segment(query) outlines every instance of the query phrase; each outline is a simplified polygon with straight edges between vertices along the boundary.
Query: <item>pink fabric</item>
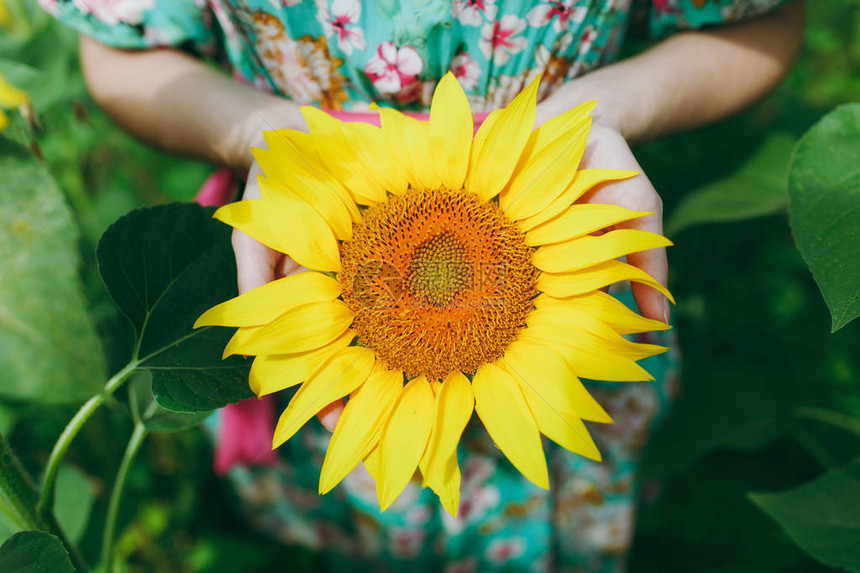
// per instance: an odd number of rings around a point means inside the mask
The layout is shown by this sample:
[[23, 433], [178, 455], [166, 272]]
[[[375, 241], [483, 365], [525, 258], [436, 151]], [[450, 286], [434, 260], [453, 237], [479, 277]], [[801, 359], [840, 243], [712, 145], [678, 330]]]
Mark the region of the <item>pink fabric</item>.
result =
[[225, 406], [222, 410], [215, 450], [214, 468], [217, 475], [225, 475], [233, 466], [274, 465], [277, 461], [276, 453], [270, 447], [275, 426], [273, 401], [269, 395], [259, 399], [253, 398]]
[[[270, 395], [259, 399], [253, 398], [225, 406], [222, 410], [215, 447], [215, 458], [214, 463], [216, 475], [225, 475], [233, 466], [274, 465], [278, 460], [276, 454], [270, 447], [275, 426], [274, 411], [274, 401]], [[217, 170], [203, 183], [195, 198], [196, 202], [204, 206], [214, 205], [218, 206], [226, 204], [233, 198], [235, 191], [235, 182], [231, 170], [225, 167]], [[379, 114], [375, 111], [361, 112], [348, 112], [332, 110], [324, 110], [340, 121], [362, 122], [380, 126]], [[487, 113], [475, 113], [474, 118], [476, 132], [486, 117]], [[406, 113], [417, 119], [426, 121], [430, 115], [426, 113]]]
[[201, 186], [194, 200], [199, 204], [203, 206], [222, 206], [229, 202], [233, 197], [235, 193], [235, 183], [232, 171], [226, 167], [222, 167], [211, 174]]

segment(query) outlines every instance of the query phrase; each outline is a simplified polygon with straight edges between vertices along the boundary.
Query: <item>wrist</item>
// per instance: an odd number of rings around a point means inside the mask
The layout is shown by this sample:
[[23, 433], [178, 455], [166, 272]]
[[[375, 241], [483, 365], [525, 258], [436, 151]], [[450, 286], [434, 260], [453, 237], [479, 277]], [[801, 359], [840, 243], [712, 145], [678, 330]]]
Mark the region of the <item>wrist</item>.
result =
[[293, 129], [307, 131], [306, 124], [299, 110], [299, 106], [291, 101], [263, 92], [257, 92], [249, 99], [244, 117], [235, 128], [227, 133], [221, 155], [225, 164], [233, 168], [246, 171], [250, 168], [254, 161], [253, 155], [251, 151], [251, 147], [265, 147], [264, 132], [279, 129]]
[[541, 118], [545, 121], [562, 113], [586, 101], [596, 101], [597, 105], [593, 111], [594, 123], [607, 127], [621, 134], [627, 141], [638, 142], [648, 138], [650, 130], [648, 120], [652, 108], [640, 90], [630, 89], [638, 83], [628, 74], [623, 63], [605, 67], [568, 82], [560, 87], [542, 103]]

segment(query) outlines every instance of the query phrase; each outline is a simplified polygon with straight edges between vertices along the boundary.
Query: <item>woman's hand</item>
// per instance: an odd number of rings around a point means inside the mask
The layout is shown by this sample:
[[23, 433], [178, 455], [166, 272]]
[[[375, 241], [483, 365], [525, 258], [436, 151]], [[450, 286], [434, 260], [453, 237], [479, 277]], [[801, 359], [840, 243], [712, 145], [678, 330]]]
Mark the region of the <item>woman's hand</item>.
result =
[[[663, 235], [662, 217], [663, 213], [662, 200], [634, 157], [626, 141], [618, 131], [600, 124], [593, 124], [586, 151], [581, 163], [581, 168], [597, 168], [639, 171], [640, 174], [630, 179], [604, 185], [584, 195], [580, 202], [588, 202], [619, 205], [632, 210], [650, 212], [651, 215], [620, 224], [615, 227], [642, 230]], [[633, 282], [632, 287], [634, 296], [641, 313], [648, 318], [669, 322], [669, 301], [656, 290], [646, 285]], [[646, 272], [663, 285], [667, 285], [668, 267], [665, 247], [627, 255], [628, 262]]]

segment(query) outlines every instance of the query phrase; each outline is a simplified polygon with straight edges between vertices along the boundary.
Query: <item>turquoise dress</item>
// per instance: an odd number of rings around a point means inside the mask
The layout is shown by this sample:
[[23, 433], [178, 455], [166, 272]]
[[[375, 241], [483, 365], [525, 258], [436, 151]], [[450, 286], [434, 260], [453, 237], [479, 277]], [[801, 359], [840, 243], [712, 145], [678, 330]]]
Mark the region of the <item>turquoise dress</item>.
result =
[[[650, 0], [565, 0], [525, 2], [502, 0], [61, 0], [39, 0], [43, 7], [65, 23], [105, 44], [125, 48], [177, 47], [229, 66], [236, 79], [302, 103], [346, 111], [366, 110], [371, 103], [427, 112], [436, 82], [450, 69], [464, 87], [476, 112], [506, 105], [537, 73], [544, 72], [540, 98], [562, 83], [615, 60], [634, 12], [647, 17], [653, 36], [753, 17], [777, 6], [781, 0]], [[611, 425], [589, 424], [605, 461], [596, 464], [549, 443], [544, 444], [550, 466], [550, 491], [544, 491], [524, 479], [498, 450], [474, 418], [457, 450], [462, 474], [461, 506], [456, 520], [441, 509], [436, 496], [413, 481], [388, 511], [379, 513], [373, 481], [361, 465], [330, 494], [317, 496], [318, 475], [330, 434], [313, 421], [280, 449], [276, 465], [234, 467], [228, 473], [242, 511], [253, 525], [280, 540], [318, 550], [331, 571], [443, 571], [447, 573], [498, 571], [621, 572], [632, 537], [637, 490], [636, 471], [643, 447], [656, 422], [666, 410], [677, 387], [675, 351], [641, 362], [656, 380], [649, 383], [589, 383], [589, 388], [617, 423]], [[670, 333], [637, 335], [639, 341], [674, 347]], [[632, 305], [629, 288], [615, 294]]]

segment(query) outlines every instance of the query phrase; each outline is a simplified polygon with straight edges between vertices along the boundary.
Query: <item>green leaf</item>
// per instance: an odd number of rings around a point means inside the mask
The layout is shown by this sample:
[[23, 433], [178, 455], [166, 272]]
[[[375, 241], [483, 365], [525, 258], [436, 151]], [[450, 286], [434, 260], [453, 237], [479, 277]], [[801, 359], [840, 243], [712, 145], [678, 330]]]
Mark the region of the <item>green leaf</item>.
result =
[[135, 419], [141, 421], [146, 429], [151, 432], [175, 432], [199, 425], [210, 415], [211, 411], [196, 412], [190, 413], [169, 411], [158, 404], [152, 391], [152, 376], [150, 372], [144, 371], [135, 374], [129, 385], [129, 394], [130, 404]]
[[67, 552], [61, 541], [53, 535], [39, 531], [24, 531], [14, 535], [5, 542], [0, 548], [0, 570], [4, 573], [74, 573], [74, 569], [71, 563]]
[[56, 484], [55, 513], [57, 520], [72, 543], [78, 543], [82, 538], [89, 520], [95, 496], [91, 483], [83, 473], [71, 465], [62, 465], [59, 470]]
[[739, 221], [781, 212], [787, 206], [786, 183], [789, 162], [796, 139], [786, 134], [778, 133], [769, 137], [758, 151], [734, 175], [706, 186], [694, 192], [678, 205], [666, 225], [666, 234], [675, 235], [683, 229], [705, 223]]
[[134, 358], [140, 361], [140, 368], [148, 370], [153, 374], [152, 390], [161, 407], [180, 412], [197, 412], [210, 410], [253, 396], [247, 384], [250, 361], [237, 357], [221, 360], [222, 351], [233, 332], [229, 329], [213, 327], [193, 329], [193, 322], [207, 309], [236, 295], [236, 269], [230, 241], [231, 228], [211, 218], [213, 209], [205, 209], [195, 204], [172, 204], [136, 210], [121, 218], [104, 233], [98, 244], [97, 253], [100, 272], [111, 296], [136, 329], [137, 337]]
[[103, 354], [85, 305], [79, 278], [78, 232], [61, 193], [43, 165], [22, 147], [0, 137], [0, 253], [0, 373], [0, 395], [49, 403], [73, 402], [87, 398], [99, 390], [106, 379]]
[[860, 460], [843, 468], [830, 471], [817, 479], [794, 489], [778, 493], [749, 493], [749, 498], [782, 527], [790, 538], [799, 546], [815, 558], [828, 565], [860, 572]]
[[860, 125], [860, 104], [843, 105], [827, 115], [807, 132], [799, 143], [791, 165], [789, 180], [790, 222], [797, 246], [810, 269], [832, 315], [832, 333], [841, 328], [860, 314], [860, 259], [857, 255], [860, 242]]

